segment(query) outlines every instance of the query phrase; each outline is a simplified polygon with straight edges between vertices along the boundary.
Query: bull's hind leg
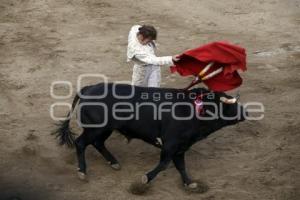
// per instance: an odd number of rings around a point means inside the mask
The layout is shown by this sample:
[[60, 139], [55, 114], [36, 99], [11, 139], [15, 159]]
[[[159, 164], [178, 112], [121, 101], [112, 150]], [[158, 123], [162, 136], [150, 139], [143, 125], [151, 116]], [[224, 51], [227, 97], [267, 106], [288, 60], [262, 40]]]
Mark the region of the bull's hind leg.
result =
[[86, 168], [85, 151], [88, 144], [89, 144], [86, 131], [85, 129], [82, 134], [75, 140], [75, 145], [77, 154], [78, 162], [78, 175], [81, 180], [85, 180], [86, 178]]
[[109, 164], [113, 169], [118, 170], [121, 168], [119, 163], [116, 159], [107, 149], [104, 144], [106, 139], [112, 134], [112, 131], [104, 131], [99, 135], [94, 143], [91, 144], [97, 149], [99, 153], [101, 153], [104, 158], [106, 159]]

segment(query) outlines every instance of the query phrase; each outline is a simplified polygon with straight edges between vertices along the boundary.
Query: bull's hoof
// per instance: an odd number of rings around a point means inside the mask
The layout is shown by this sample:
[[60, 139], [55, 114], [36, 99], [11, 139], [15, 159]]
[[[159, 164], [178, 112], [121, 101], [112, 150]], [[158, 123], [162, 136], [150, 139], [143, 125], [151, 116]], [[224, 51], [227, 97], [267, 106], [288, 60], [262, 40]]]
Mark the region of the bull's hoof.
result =
[[115, 170], [120, 170], [121, 168], [120, 164], [118, 163], [114, 163], [116, 164], [110, 164], [111, 168]]
[[143, 175], [141, 180], [142, 182], [142, 184], [147, 184], [148, 183], [148, 179], [147, 175]]
[[194, 182], [195, 183], [192, 183], [186, 186], [189, 188], [192, 189], [196, 189], [198, 187], [198, 183]]
[[79, 180], [87, 182], [85, 181], [88, 181], [87, 176], [85, 173], [78, 171], [77, 173]]
[[186, 191], [194, 193], [204, 193], [208, 191], [209, 187], [204, 183], [199, 181], [194, 181], [196, 182], [193, 182], [187, 185], [186, 183], [185, 186]]
[[130, 185], [129, 192], [135, 195], [144, 195], [148, 192], [150, 188], [150, 184], [143, 184], [138, 181], [139, 182], [135, 182]]

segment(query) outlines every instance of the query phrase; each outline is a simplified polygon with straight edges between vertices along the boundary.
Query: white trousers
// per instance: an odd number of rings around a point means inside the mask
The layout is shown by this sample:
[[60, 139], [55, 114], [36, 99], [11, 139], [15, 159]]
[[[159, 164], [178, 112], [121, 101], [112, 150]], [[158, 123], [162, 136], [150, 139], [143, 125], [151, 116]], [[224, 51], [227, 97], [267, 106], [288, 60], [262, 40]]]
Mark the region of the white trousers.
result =
[[147, 87], [160, 87], [161, 75], [161, 71], [160, 66], [154, 65], [150, 65], [144, 66], [135, 64], [133, 68], [132, 81], [132, 85]]

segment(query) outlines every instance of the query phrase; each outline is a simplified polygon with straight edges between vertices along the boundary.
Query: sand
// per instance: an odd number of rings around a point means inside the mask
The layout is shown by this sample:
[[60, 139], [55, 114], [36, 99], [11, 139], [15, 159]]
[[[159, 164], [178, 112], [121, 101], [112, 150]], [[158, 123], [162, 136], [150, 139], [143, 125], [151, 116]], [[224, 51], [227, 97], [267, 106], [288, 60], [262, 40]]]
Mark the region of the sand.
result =
[[[181, 200], [186, 199], [225, 200], [294, 200], [299, 199], [300, 173], [299, 169], [300, 159], [300, 125], [299, 121], [300, 103], [300, 0], [217, 1], [191, 0], [146, 0], [140, 1], [122, 0], [81, 0], [75, 1], [51, 0], [1, 0], [0, 5], [0, 183], [0, 199], [62, 199], [71, 200], [128, 199], [148, 199]], [[206, 184], [209, 189], [204, 193], [188, 193], [182, 187], [180, 177], [175, 168], [171, 166], [157, 177], [146, 194], [138, 196], [130, 192], [131, 185], [156, 165], [159, 157], [159, 150], [136, 139], [127, 145], [122, 136], [116, 133], [107, 142], [108, 147], [121, 163], [122, 167], [120, 171], [113, 171], [98, 153], [92, 147], [88, 147], [87, 156], [89, 182], [82, 182], [76, 178], [76, 163], [74, 150], [58, 146], [51, 133], [56, 128], [49, 114], [50, 106], [56, 102], [70, 103], [72, 98], [60, 100], [53, 99], [50, 94], [50, 86], [52, 82], [62, 80], [71, 82], [75, 93], [78, 76], [85, 73], [104, 74], [112, 81], [131, 81], [132, 64], [126, 62], [127, 33], [133, 24], [152, 24], [158, 28], [158, 55], [173, 55], [205, 43], [218, 40], [227, 40], [246, 48], [248, 55], [248, 71], [242, 74], [245, 83], [239, 88], [242, 102], [258, 101], [265, 105], [265, 118], [259, 121], [248, 121], [219, 131], [193, 146], [186, 156], [187, 167], [192, 177]], [[192, 79], [170, 74], [168, 67], [162, 67], [162, 87], [183, 88]], [[85, 85], [100, 82], [101, 78], [86, 79]], [[57, 93], [65, 94], [68, 88], [60, 87]], [[59, 109], [57, 113], [62, 116], [67, 112], [63, 109]], [[80, 135], [80, 131], [73, 122], [72, 128]]]

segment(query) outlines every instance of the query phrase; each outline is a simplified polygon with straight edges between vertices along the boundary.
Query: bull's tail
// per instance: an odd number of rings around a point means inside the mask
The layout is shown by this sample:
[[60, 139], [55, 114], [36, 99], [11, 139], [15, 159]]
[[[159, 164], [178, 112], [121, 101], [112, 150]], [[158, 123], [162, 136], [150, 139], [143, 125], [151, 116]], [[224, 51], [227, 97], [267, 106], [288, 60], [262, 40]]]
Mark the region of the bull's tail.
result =
[[79, 99], [79, 97], [77, 93], [73, 101], [71, 111], [68, 113], [67, 118], [66, 120], [62, 121], [58, 124], [58, 127], [53, 133], [56, 137], [57, 138], [60, 145], [66, 145], [71, 148], [72, 147], [74, 146], [75, 137], [75, 133], [73, 133], [70, 129], [69, 125], [72, 115], [73, 111], [76, 106], [77, 103]]

